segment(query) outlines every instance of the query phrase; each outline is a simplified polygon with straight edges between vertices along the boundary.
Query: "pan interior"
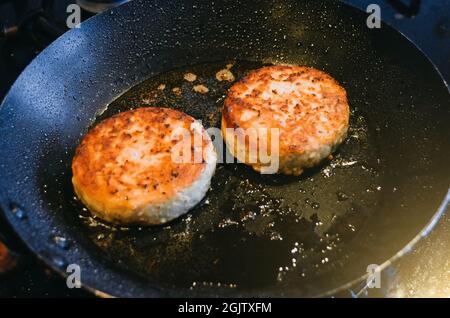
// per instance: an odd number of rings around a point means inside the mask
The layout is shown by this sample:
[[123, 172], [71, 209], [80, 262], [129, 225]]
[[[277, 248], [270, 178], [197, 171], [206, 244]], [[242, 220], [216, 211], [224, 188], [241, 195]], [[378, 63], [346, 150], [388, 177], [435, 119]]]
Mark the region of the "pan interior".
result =
[[[77, 201], [71, 202], [78, 210], [85, 232], [105, 257], [118, 266], [146, 280], [168, 289], [184, 290], [188, 293], [207, 292], [208, 288], [221, 289], [225, 292], [235, 289], [242, 291], [265, 288], [285, 290], [290, 287], [312, 284], [317, 278], [346, 265], [345, 256], [347, 247], [366, 226], [366, 221], [379, 197], [383, 179], [377, 168], [377, 147], [371, 138], [365, 117], [356, 105], [351, 105], [351, 123], [348, 138], [335, 154], [333, 159], [299, 177], [276, 175], [260, 175], [245, 165], [236, 163], [219, 164], [210, 189], [203, 201], [185, 216], [164, 226], [121, 228], [108, 225], [93, 217]], [[218, 71], [232, 65], [231, 70], [238, 80], [249, 71], [265, 65], [259, 62], [241, 61], [222, 61], [224, 62], [202, 64], [170, 71], [151, 78], [130, 90], [108, 106], [96, 122], [122, 111], [145, 106], [165, 106], [183, 111], [202, 121], [205, 127], [220, 127], [222, 102], [231, 83], [217, 80], [215, 76]], [[204, 84], [210, 91], [205, 94], [194, 92], [193, 85]], [[197, 80], [192, 83], [184, 80], [184, 73], [195, 73]], [[181, 88], [182, 94], [178, 95], [173, 92], [173, 88]]]

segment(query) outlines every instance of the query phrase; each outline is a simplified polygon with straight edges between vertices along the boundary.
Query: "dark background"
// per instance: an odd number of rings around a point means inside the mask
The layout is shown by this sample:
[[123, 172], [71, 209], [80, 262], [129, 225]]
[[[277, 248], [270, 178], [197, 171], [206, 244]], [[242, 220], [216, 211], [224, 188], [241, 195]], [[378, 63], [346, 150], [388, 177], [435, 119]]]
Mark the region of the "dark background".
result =
[[[0, 99], [2, 99], [13, 82], [30, 61], [55, 38], [64, 31], [65, 8], [75, 0], [46, 1], [10, 1], [0, 0], [0, 29], [15, 33], [11, 35], [0, 34]], [[365, 292], [357, 287], [338, 296], [369, 296], [373, 297], [386, 296], [429, 296], [450, 297], [450, 217], [447, 213], [440, 221], [436, 228], [428, 237], [421, 241], [415, 250], [386, 271], [384, 281], [388, 286], [382, 290]], [[416, 44], [435, 64], [448, 83], [450, 79], [450, 0], [346, 0], [344, 1], [365, 11], [367, 6], [372, 3], [380, 4], [382, 20], [399, 30]], [[19, 265], [12, 271], [5, 275], [0, 275], [0, 297], [57, 297], [90, 296], [87, 292], [80, 290], [69, 290], [62, 279], [51, 272], [26, 250], [0, 217], [0, 238], [5, 241], [21, 255]], [[33, 5], [41, 2], [46, 2], [45, 10], [37, 13], [33, 11]], [[30, 15], [24, 17], [16, 13], [17, 7], [25, 11], [31, 11]], [[18, 25], [19, 29], [16, 33], [13, 28]]]

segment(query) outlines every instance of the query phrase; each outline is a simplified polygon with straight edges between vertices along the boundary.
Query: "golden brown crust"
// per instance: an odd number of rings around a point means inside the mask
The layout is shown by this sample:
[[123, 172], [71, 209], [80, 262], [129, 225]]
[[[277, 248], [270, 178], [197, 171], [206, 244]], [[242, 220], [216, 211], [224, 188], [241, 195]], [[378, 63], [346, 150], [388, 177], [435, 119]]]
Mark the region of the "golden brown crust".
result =
[[[201, 173], [206, 163], [177, 163], [171, 160], [171, 150], [177, 141], [171, 138], [174, 129], [182, 127], [190, 131], [194, 118], [176, 110], [165, 108], [147, 107], [120, 113], [99, 123], [87, 133], [77, 148], [72, 164], [73, 182], [77, 194], [84, 203], [94, 212], [105, 211], [129, 213], [145, 205], [158, 204], [170, 199], [174, 194], [191, 185]], [[196, 153], [200, 149], [193, 149], [192, 156]], [[207, 140], [203, 140], [203, 146], [206, 147]]]
[[228, 127], [245, 129], [262, 127], [267, 128], [278, 128], [280, 133], [279, 141], [279, 152], [281, 161], [291, 155], [297, 156], [306, 154], [311, 151], [323, 151], [320, 147], [326, 145], [332, 148], [342, 141], [347, 130], [349, 121], [349, 108], [345, 90], [328, 74], [313, 68], [299, 66], [279, 65], [260, 68], [252, 72], [231, 87], [225, 100], [222, 113], [224, 126]]

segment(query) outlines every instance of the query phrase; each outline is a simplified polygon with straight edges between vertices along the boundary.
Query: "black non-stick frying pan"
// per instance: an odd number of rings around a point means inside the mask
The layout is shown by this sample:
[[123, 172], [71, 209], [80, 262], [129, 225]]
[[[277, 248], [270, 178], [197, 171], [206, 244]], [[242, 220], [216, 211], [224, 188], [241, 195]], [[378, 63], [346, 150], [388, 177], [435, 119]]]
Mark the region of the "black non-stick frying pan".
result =
[[[443, 212], [449, 181], [450, 100], [448, 88], [430, 61], [407, 39], [384, 23], [380, 29], [369, 29], [366, 24], [367, 14], [335, 1], [219, 1], [212, 3], [177, 1], [135, 1], [91, 19], [61, 37], [34, 60], [17, 80], [1, 106], [0, 115], [0, 161], [1, 206], [8, 221], [32, 251], [57, 271], [64, 273], [67, 265], [74, 263], [80, 266], [82, 284], [91, 290], [115, 296], [312, 296], [327, 295], [364, 279], [368, 265], [376, 264], [383, 267], [412, 248], [415, 242], [429, 231]], [[124, 110], [149, 105], [174, 107], [202, 120], [204, 125], [220, 127], [220, 107], [230, 83], [216, 82], [214, 74], [228, 63], [233, 63], [232, 72], [239, 78], [251, 70], [267, 64], [289, 63], [320, 68], [335, 77], [347, 91], [351, 110], [351, 125], [348, 138], [331, 160], [299, 177], [260, 175], [241, 164], [219, 164], [210, 190], [203, 202], [186, 216], [165, 226], [137, 228], [114, 227], [92, 218], [73, 195], [70, 167], [74, 149], [87, 129], [103, 118]], [[211, 91], [205, 95], [194, 93], [191, 84], [181, 78], [189, 70]], [[178, 97], [171, 92], [172, 87], [180, 87], [183, 93]], [[156, 90], [159, 84], [167, 85], [164, 91]]]

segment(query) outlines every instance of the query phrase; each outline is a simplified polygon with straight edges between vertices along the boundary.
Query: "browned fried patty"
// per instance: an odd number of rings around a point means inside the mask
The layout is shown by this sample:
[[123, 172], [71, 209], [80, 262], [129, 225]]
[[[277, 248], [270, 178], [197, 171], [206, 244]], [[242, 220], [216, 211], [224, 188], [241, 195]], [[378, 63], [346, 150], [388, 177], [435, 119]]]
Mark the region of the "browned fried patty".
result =
[[232, 153], [240, 160], [252, 166], [255, 170], [260, 171], [263, 166], [258, 157], [257, 162], [249, 162], [248, 155], [248, 143], [245, 152], [237, 150], [238, 141], [233, 144], [229, 141], [234, 138], [227, 136], [226, 128], [241, 128], [245, 130], [249, 128], [279, 128], [279, 167], [278, 172], [297, 175], [301, 174], [304, 168], [316, 165], [323, 159], [329, 156], [345, 138], [349, 123], [349, 108], [347, 100], [346, 91], [329, 75], [313, 68], [298, 66], [280, 66], [265, 67], [253, 71], [231, 87], [225, 100], [222, 115], [222, 131], [227, 145]]
[[[211, 140], [205, 131], [191, 116], [169, 108], [146, 107], [121, 113], [103, 121], [89, 131], [78, 146], [72, 163], [73, 183], [77, 195], [90, 211], [106, 221], [123, 224], [157, 224], [167, 222], [186, 212], [201, 200], [208, 189], [215, 168], [216, 156]], [[172, 152], [176, 145], [183, 149], [191, 149], [192, 161], [178, 163], [172, 159]], [[187, 139], [174, 138], [180, 128], [186, 129], [189, 135]], [[190, 147], [194, 137], [202, 138], [201, 147]], [[199, 160], [193, 161], [195, 155]], [[186, 148], [184, 143], [189, 143]]]

